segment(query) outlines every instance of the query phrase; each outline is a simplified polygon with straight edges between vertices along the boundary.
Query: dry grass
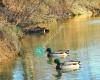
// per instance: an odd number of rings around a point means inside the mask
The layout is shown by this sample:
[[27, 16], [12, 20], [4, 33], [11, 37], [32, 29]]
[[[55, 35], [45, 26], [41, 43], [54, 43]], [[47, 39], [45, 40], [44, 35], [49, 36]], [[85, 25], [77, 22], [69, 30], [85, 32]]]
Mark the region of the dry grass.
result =
[[12, 46], [8, 45], [8, 42], [6, 41], [0, 41], [0, 62], [7, 62], [16, 58], [17, 54], [17, 53], [13, 48]]
[[[2, 22], [2, 23], [0, 23], [0, 62], [6, 62], [15, 59], [17, 55], [18, 52], [15, 46], [16, 44], [15, 45], [13, 41], [15, 41], [17, 39], [15, 38], [16, 36], [14, 35], [15, 33], [13, 32], [13, 34], [12, 34], [12, 31], [10, 30], [10, 27], [8, 26], [9, 24], [6, 24]], [[7, 27], [7, 28], [6, 27]], [[9, 27], [9, 28], [8, 27]], [[6, 28], [6, 29], [5, 29]], [[15, 36], [15, 37], [14, 37]], [[17, 42], [16, 42], [17, 43]]]

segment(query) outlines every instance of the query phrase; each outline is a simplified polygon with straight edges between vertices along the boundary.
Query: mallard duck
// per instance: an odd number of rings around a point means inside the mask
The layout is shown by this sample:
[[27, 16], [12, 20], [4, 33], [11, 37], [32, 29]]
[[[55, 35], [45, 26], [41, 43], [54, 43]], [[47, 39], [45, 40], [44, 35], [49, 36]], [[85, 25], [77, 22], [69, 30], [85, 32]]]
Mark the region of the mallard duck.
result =
[[62, 63], [65, 65], [76, 64], [80, 64], [80, 61], [71, 60], [67, 62], [66, 61]]
[[52, 52], [52, 49], [50, 48], [48, 48], [46, 49], [47, 53], [47, 57], [50, 58], [58, 58], [56, 57], [62, 58], [66, 58], [69, 54], [69, 50], [60, 50], [56, 52]]
[[45, 34], [49, 32], [49, 29], [44, 28], [46, 27], [41, 28], [43, 27], [37, 27], [29, 29], [25, 29], [22, 31], [26, 34]]
[[55, 59], [54, 61], [57, 65], [56, 66], [56, 70], [61, 70], [62, 72], [71, 71], [78, 70], [80, 67], [80, 63], [79, 65], [80, 61], [72, 61], [61, 63], [59, 59]]
[[41, 28], [43, 27], [38, 27], [38, 26], [34, 28], [31, 30], [31, 32], [36, 33], [45, 34], [49, 32], [49, 29], [44, 28], [46, 27]]

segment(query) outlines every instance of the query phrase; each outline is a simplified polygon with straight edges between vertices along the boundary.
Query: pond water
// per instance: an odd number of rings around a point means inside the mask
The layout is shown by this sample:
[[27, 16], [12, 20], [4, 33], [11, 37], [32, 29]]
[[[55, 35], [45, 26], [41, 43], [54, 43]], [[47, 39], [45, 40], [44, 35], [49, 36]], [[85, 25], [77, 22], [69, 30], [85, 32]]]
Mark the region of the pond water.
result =
[[54, 50], [61, 50], [70, 49], [70, 57], [66, 58], [69, 60], [79, 60], [81, 62], [81, 66], [80, 70], [69, 72], [63, 73], [60, 79], [54, 76], [57, 74], [55, 69], [55, 65], [53, 65], [47, 64], [47, 60], [46, 57], [40, 58], [37, 57], [35, 62], [36, 70], [36, 80], [100, 80], [100, 70], [99, 72], [100, 66], [100, 34], [100, 18], [92, 18], [94, 19], [82, 20], [75, 20], [75, 19], [70, 21], [62, 23], [58, 23], [50, 24], [48, 25], [51, 31], [50, 32], [50, 33], [45, 36], [40, 37], [36, 38], [37, 37], [31, 37], [32, 41], [32, 47], [38, 46], [42, 45], [46, 47], [50, 47]]
[[7, 60], [6, 63], [4, 63], [0, 64], [0, 80], [24, 80], [24, 71], [22, 61], [22, 59], [20, 58], [17, 59], [9, 62]]
[[[93, 18], [91, 19], [87, 19], [83, 20], [77, 19], [70, 20], [66, 22], [60, 23], [62, 22], [56, 23], [51, 23], [46, 24], [50, 30], [50, 31], [47, 35], [41, 36], [26, 36], [26, 38], [24, 40], [24, 46], [28, 51], [32, 51], [35, 48], [39, 46], [47, 47], [51, 47], [52, 49], [56, 51], [57, 50], [61, 50], [70, 49], [70, 57], [66, 58], [69, 60], [78, 60], [81, 62], [81, 66], [80, 70], [69, 72], [63, 73], [61, 77], [59, 78], [55, 77], [56, 73], [57, 74], [54, 63], [51, 65], [47, 63], [47, 60], [46, 55], [44, 52], [44, 56], [40, 57], [39, 56], [35, 56], [34, 67], [35, 65], [35, 79], [32, 80], [100, 80], [100, 59], [100, 22], [100, 18]], [[10, 64], [9, 63], [8, 68], [4, 68], [8, 70], [6, 70], [0, 71], [0, 80], [25, 80], [24, 77], [24, 71], [23, 66], [20, 59], [13, 63], [15, 64]], [[9, 66], [10, 65], [10, 69]], [[0, 67], [2, 67], [1, 65]]]

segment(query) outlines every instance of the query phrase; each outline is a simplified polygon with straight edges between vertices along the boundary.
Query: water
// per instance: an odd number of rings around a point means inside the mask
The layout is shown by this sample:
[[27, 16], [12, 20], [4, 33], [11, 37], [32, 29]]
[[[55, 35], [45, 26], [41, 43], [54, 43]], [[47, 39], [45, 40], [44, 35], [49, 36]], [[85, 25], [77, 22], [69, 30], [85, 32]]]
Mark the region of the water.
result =
[[[100, 46], [100, 18], [94, 18], [96, 19], [83, 20], [81, 21], [77, 20], [73, 20], [66, 23], [65, 21], [63, 24], [58, 24], [60, 23], [48, 25], [51, 31], [48, 35], [44, 37], [44, 36], [37, 38], [35, 43], [34, 37], [32, 37], [33, 42], [31, 43], [35, 44], [31, 46], [41, 45], [45, 45], [44, 46], [53, 48], [53, 50], [70, 49], [71, 53], [69, 58], [68, 59], [76, 60], [80, 60], [81, 62], [81, 66], [80, 70], [76, 71], [69, 72], [65, 73], [63, 73], [60, 79], [54, 76], [57, 74], [55, 70], [55, 65], [51, 65], [47, 64], [47, 60], [46, 57], [40, 58], [36, 60], [36, 79], [37, 80], [100, 80], [100, 71], [99, 73], [100, 65]], [[38, 43], [38, 44], [36, 43], [37, 41]]]
[[6, 63], [2, 64], [0, 64], [0, 80], [24, 80], [24, 72], [21, 58], [19, 58], [10, 62], [6, 61]]
[[[70, 52], [70, 57], [69, 57], [66, 59], [80, 60], [81, 64], [81, 66], [80, 70], [69, 72], [63, 73], [61, 77], [59, 78], [55, 77], [55, 76], [57, 73], [55, 69], [55, 65], [54, 64], [52, 65], [48, 64], [47, 61], [46, 54], [42, 57], [36, 55], [34, 60], [35, 72], [35, 79], [32, 80], [100, 80], [100, 70], [99, 72], [100, 66], [100, 34], [100, 18], [93, 18], [91, 19], [82, 20], [78, 19], [77, 20], [75, 19], [67, 21], [69, 22], [59, 23], [49, 23], [44, 25], [44, 26], [48, 26], [49, 30], [50, 28], [50, 33], [44, 36], [37, 37], [35, 36], [26, 36], [24, 40], [24, 49], [25, 47], [28, 51], [32, 51], [38, 46], [51, 47], [53, 50], [70, 49], [71, 53]], [[24, 71], [23, 66], [21, 62], [21, 59], [17, 59], [16, 62], [8, 63], [10, 64], [3, 65], [3, 69], [1, 65], [0, 68], [0, 80], [25, 80], [24, 77]], [[7, 66], [7, 67], [4, 66], [8, 65]]]
[[16, 61], [16, 66], [14, 67], [13, 74], [13, 80], [24, 80], [24, 71], [21, 58], [17, 58], [19, 59]]

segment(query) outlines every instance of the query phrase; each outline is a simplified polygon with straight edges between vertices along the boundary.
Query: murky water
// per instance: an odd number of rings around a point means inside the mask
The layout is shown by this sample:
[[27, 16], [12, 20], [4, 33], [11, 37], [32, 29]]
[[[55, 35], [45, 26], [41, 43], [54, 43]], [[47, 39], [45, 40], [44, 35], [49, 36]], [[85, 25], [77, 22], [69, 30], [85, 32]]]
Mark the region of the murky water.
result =
[[[81, 66], [80, 70], [69, 72], [63, 73], [60, 79], [54, 76], [57, 74], [55, 69], [55, 65], [51, 65], [47, 63], [47, 59], [46, 56], [41, 57], [37, 57], [37, 55], [34, 62], [35, 68], [35, 80], [100, 80], [100, 60], [100, 24], [100, 18], [95, 18], [93, 19], [81, 20], [80, 22], [80, 19], [69, 20], [68, 22], [60, 23], [54, 23], [46, 24], [46, 26], [48, 26], [50, 30], [50, 33], [44, 36], [39, 37], [33, 36], [27, 36], [25, 39], [24, 44], [24, 48], [25, 46], [28, 51], [34, 50], [33, 49], [38, 46], [50, 47], [54, 50], [69, 49], [70, 49], [71, 53], [70, 52], [70, 57], [69, 57], [66, 59], [79, 60], [81, 61]], [[16, 64], [9, 64], [7, 70], [4, 70], [0, 72], [0, 80], [24, 80], [24, 73], [23, 66], [20, 59], [19, 58], [16, 62]]]

